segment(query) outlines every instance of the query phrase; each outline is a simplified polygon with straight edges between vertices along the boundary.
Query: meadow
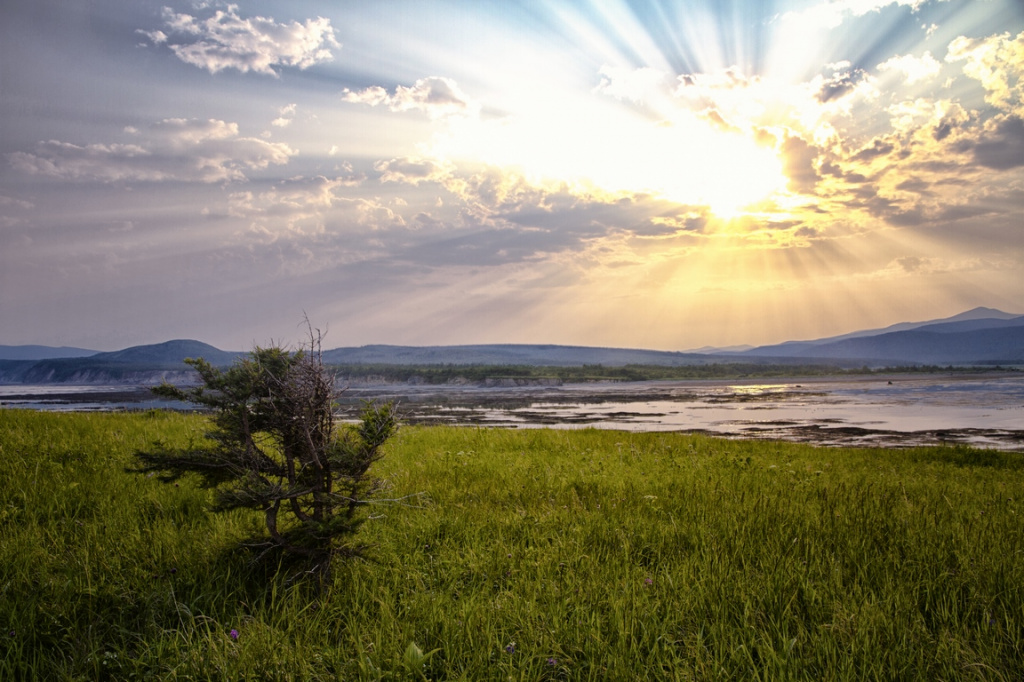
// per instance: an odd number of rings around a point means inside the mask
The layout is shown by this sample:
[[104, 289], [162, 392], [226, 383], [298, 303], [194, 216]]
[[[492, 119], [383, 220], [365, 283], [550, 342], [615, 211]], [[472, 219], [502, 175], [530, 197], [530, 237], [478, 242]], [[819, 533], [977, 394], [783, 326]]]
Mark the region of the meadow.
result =
[[966, 448], [844, 449], [666, 433], [403, 427], [376, 472], [391, 483], [390, 498], [422, 493], [405, 504], [374, 505], [361, 537], [373, 545], [367, 559], [338, 563], [325, 590], [283, 576], [232, 548], [262, 522], [250, 513], [208, 514], [210, 493], [187, 478], [175, 486], [125, 471], [134, 452], [158, 440], [181, 446], [203, 438], [203, 416], [168, 412], [67, 414], [0, 409], [0, 679], [309, 680], [1024, 680], [1024, 455]]

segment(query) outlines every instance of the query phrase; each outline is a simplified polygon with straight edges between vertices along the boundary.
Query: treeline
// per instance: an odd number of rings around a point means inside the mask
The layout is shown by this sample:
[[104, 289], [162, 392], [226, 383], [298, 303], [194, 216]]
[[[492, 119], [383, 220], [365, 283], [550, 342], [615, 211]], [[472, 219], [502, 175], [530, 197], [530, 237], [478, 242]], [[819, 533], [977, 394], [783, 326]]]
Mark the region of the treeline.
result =
[[340, 380], [357, 381], [370, 380], [391, 383], [418, 383], [433, 385], [464, 383], [471, 384], [499, 384], [582, 383], [604, 381], [632, 382], [636, 381], [764, 378], [798, 376], [837, 376], [897, 373], [932, 373], [950, 371], [975, 373], [1002, 370], [1002, 368], [963, 368], [928, 366], [873, 368], [846, 368], [825, 364], [786, 364], [714, 363], [710, 364], [674, 366], [648, 365], [605, 366], [601, 365], [565, 366], [497, 365], [415, 365], [359, 364], [337, 365], [332, 367]]

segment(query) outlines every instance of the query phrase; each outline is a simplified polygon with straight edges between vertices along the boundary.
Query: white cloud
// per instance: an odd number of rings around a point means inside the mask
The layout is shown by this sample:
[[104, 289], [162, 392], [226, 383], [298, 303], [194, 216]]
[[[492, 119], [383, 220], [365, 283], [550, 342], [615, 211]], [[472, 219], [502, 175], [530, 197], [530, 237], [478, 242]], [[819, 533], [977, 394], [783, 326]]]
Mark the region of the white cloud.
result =
[[916, 11], [926, 0], [827, 0], [803, 10], [788, 12], [782, 17], [783, 21], [795, 23], [807, 29], [825, 28], [829, 29], [837, 27], [848, 17], [858, 17], [881, 10], [892, 5], [903, 6], [908, 6]]
[[257, 232], [276, 239], [281, 229], [273, 227], [283, 225], [292, 234], [318, 234], [324, 231], [327, 218], [335, 208], [347, 206], [352, 200], [339, 195], [341, 189], [359, 186], [364, 179], [360, 174], [330, 178], [323, 176], [294, 178], [280, 182], [266, 191], [259, 192], [247, 191], [234, 192], [229, 196], [228, 211], [232, 217], [251, 219], [250, 228]]
[[142, 138], [131, 144], [118, 143], [78, 145], [54, 140], [40, 142], [33, 152], [16, 152], [8, 155], [9, 163], [20, 172], [66, 180], [112, 182], [133, 181], [149, 182], [170, 180], [208, 183], [246, 180], [246, 171], [286, 164], [296, 152], [284, 144], [267, 142], [256, 138], [239, 136], [237, 124], [214, 119], [205, 120], [174, 118], [158, 122], [137, 136]]
[[915, 57], [911, 55], [895, 56], [878, 65], [878, 70], [902, 73], [907, 84], [918, 83], [937, 76], [941, 68], [941, 64], [931, 56], [930, 52], [926, 52], [920, 57]]
[[237, 5], [228, 5], [227, 11], [218, 11], [210, 18], [203, 20], [188, 14], [178, 13], [165, 6], [162, 17], [170, 34], [161, 31], [140, 31], [156, 44], [167, 44], [177, 57], [184, 62], [213, 73], [232, 68], [245, 72], [252, 71], [277, 77], [275, 67], [288, 66], [304, 69], [317, 63], [334, 59], [331, 49], [340, 47], [334, 36], [334, 31], [328, 18], [309, 19], [304, 22], [279, 23], [268, 17], [241, 18], [237, 12]]
[[902, 133], [911, 133], [927, 124], [934, 128], [939, 125], [944, 115], [951, 105], [949, 101], [935, 101], [928, 99], [918, 98], [911, 101], [903, 101], [890, 106], [887, 111], [890, 115], [890, 120], [893, 130]]
[[669, 82], [667, 74], [660, 70], [649, 67], [633, 69], [605, 65], [600, 69], [601, 81], [594, 91], [607, 95], [639, 103], [650, 103], [663, 97], [668, 90]]
[[236, 138], [238, 134], [238, 127], [237, 123], [213, 119], [197, 119], [169, 118], [152, 125], [149, 130], [152, 135], [160, 139], [165, 143], [176, 148], [184, 148], [204, 142]]
[[167, 42], [168, 38], [167, 34], [160, 30], [148, 31], [140, 29], [135, 32], [144, 35], [150, 39], [153, 43], [158, 45]]
[[949, 43], [946, 62], [964, 61], [963, 72], [969, 77], [979, 81], [986, 91], [985, 101], [1004, 111], [1024, 118], [1024, 31], [1011, 38], [1009, 33], [977, 39], [970, 39], [962, 36]]
[[721, 130], [750, 132], [770, 128], [797, 128], [804, 137], [822, 143], [835, 135], [830, 120], [837, 115], [845, 115], [855, 103], [872, 97], [876, 89], [862, 72], [850, 69], [847, 63], [829, 65], [829, 76], [819, 75], [807, 82], [792, 82], [772, 76], [747, 76], [735, 67], [704, 73], [691, 73], [678, 76], [672, 103], [697, 114]]
[[291, 103], [279, 109], [279, 116], [271, 122], [274, 127], [286, 127], [290, 125], [294, 118], [297, 108], [297, 103]]
[[352, 91], [347, 88], [343, 91], [342, 100], [352, 103], [358, 103], [373, 106], [389, 103], [390, 98], [387, 92], [383, 87], [377, 86], [372, 86], [360, 91]]
[[342, 94], [342, 99], [347, 102], [365, 104], [371, 106], [386, 105], [392, 112], [421, 111], [433, 119], [456, 115], [472, 115], [479, 111], [479, 105], [463, 93], [455, 81], [444, 77], [431, 76], [417, 80], [413, 86], [409, 87], [399, 85], [391, 95], [381, 86], [373, 86], [356, 92], [346, 88]]

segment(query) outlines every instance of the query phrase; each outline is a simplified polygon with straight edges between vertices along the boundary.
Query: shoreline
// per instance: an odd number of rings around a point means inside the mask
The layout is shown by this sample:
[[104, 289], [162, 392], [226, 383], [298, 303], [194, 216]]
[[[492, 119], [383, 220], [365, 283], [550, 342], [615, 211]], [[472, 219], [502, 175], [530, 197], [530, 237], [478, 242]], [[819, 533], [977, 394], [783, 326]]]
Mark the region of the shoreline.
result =
[[[944, 372], [932, 374], [909, 373], [839, 376], [748, 377], [739, 379], [662, 380], [521, 386], [394, 384], [348, 387], [339, 398], [339, 415], [343, 420], [355, 418], [364, 400], [393, 400], [399, 404], [406, 423], [506, 428], [616, 429], [626, 431], [672, 431], [702, 433], [719, 437], [800, 442], [825, 446], [910, 447], [920, 445], [962, 444], [1024, 453], [1024, 383], [1024, 374], [1015, 372], [979, 373]], [[62, 411], [138, 411], [152, 409], [191, 410], [191, 405], [158, 399], [144, 386], [49, 385], [39, 386], [0, 386], [0, 407]]]

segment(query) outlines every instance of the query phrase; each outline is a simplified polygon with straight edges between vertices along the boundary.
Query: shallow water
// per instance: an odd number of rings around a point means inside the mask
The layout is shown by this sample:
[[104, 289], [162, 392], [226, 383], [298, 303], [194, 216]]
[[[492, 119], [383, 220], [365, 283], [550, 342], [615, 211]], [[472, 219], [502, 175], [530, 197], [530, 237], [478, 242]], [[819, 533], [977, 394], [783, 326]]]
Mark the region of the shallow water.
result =
[[[506, 387], [382, 385], [349, 387], [343, 395], [342, 414], [354, 418], [363, 399], [396, 399], [407, 422], [506, 427], [596, 428], [641, 431], [699, 431], [734, 437], [789, 440], [827, 445], [862, 445], [903, 446], [943, 443], [962, 443], [1024, 453], [1024, 374], [898, 375], [883, 377], [822, 378], [763, 381], [673, 381]], [[0, 386], [0, 406], [53, 410], [189, 409], [187, 404], [158, 400], [143, 386]]]
[[1024, 376], [903, 376], [881, 378], [803, 379], [771, 382], [642, 382], [533, 387], [488, 392], [480, 390], [445, 391], [430, 388], [388, 396], [403, 400], [403, 410], [413, 422], [467, 424], [521, 428], [537, 427], [574, 428], [588, 427], [637, 431], [699, 431], [735, 437], [788, 440], [829, 445], [862, 445], [903, 446], [946, 443], [961, 443], [1006, 450], [1024, 451]]

